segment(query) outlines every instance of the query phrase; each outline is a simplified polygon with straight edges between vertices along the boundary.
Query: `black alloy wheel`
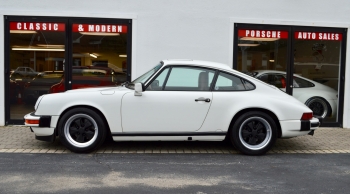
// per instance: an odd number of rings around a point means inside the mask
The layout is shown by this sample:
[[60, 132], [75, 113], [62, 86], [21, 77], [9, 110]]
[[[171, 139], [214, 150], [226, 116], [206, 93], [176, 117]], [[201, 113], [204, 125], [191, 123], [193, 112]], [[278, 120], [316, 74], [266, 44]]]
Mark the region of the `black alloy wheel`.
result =
[[313, 115], [322, 117], [323, 118], [324, 118], [329, 115], [330, 111], [329, 108], [330, 110], [328, 103], [324, 100], [321, 98], [310, 98], [305, 104], [313, 111]]
[[277, 129], [275, 121], [267, 114], [263, 112], [257, 111], [252, 111], [243, 114], [237, 119], [231, 129], [230, 134], [232, 144], [241, 152], [248, 155], [261, 155], [266, 153], [274, 144], [277, 138]]
[[58, 124], [59, 136], [63, 145], [73, 152], [82, 153], [87, 153], [92, 151], [98, 148], [104, 141], [106, 137], [107, 132], [104, 121], [100, 115], [94, 111], [90, 109], [86, 108], [76, 108], [71, 110], [70, 110], [63, 115]]

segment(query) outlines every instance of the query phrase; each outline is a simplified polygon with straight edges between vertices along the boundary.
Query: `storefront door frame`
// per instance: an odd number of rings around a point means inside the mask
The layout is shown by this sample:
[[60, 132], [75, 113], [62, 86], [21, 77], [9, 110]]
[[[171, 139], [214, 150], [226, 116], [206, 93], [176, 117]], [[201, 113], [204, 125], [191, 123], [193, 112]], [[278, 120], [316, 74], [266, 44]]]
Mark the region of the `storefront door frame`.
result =
[[[5, 125], [24, 125], [24, 119], [22, 120], [10, 119], [10, 101], [9, 97], [10, 83], [9, 79], [10, 73], [10, 25], [9, 27], [10, 22], [50, 22], [65, 23], [65, 61], [69, 62], [65, 64], [72, 64], [73, 60], [72, 45], [72, 25], [73, 21], [86, 23], [87, 22], [110, 23], [114, 23], [126, 25], [128, 30], [127, 35], [127, 81], [131, 81], [132, 63], [132, 19], [119, 19], [115, 18], [111, 19], [99, 18], [77, 17], [65, 17], [43, 16], [4, 16], [5, 21], [4, 22], [4, 63], [4, 80], [5, 86], [4, 90], [5, 114]], [[72, 65], [66, 65], [64, 73], [65, 79], [65, 90], [71, 89], [71, 85], [72, 75], [71, 73]]]
[[337, 116], [338, 114], [338, 119], [336, 122], [322, 123], [321, 127], [342, 127], [343, 120], [344, 106], [344, 95], [345, 77], [346, 55], [347, 33], [347, 28], [322, 27], [295, 26], [281, 25], [258, 24], [238, 23], [234, 23], [233, 35], [233, 61], [232, 65], [233, 69], [237, 69], [238, 49], [238, 30], [241, 29], [269, 30], [279, 30], [288, 31], [287, 54], [286, 58], [287, 70], [286, 91], [289, 95], [293, 95], [293, 87], [291, 87], [293, 82], [294, 56], [291, 51], [294, 51], [294, 42], [295, 44], [294, 36], [294, 32], [298, 31], [317, 32], [337, 32], [342, 33], [343, 37], [341, 47], [341, 51], [339, 75], [338, 105]]

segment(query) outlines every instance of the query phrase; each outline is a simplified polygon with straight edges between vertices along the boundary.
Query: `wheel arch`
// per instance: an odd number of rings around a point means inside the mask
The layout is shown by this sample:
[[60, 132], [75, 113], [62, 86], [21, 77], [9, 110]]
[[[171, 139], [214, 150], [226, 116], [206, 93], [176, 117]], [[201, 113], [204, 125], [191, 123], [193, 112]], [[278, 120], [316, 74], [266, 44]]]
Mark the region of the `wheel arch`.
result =
[[258, 111], [263, 112], [267, 114], [275, 121], [277, 128], [277, 132], [278, 132], [277, 136], [279, 139], [282, 135], [282, 131], [280, 123], [277, 116], [271, 111], [263, 108], [246, 108], [248, 109], [243, 109], [236, 113], [232, 119], [230, 124], [229, 127], [228, 132], [226, 136], [226, 140], [228, 138], [230, 133], [231, 133], [231, 128], [234, 124], [237, 119], [242, 115], [247, 112], [254, 111]]
[[[94, 111], [98, 114], [100, 115], [104, 122], [106, 127], [107, 127], [108, 133], [111, 134], [111, 131], [108, 123], [104, 114], [98, 109], [92, 106], [86, 105], [74, 105], [76, 106], [72, 106], [64, 110], [60, 115], [56, 125], [57, 126], [61, 119], [64, 114], [69, 111], [76, 108], [86, 108]], [[59, 130], [55, 129], [55, 134], [56, 136], [60, 135], [58, 133]]]

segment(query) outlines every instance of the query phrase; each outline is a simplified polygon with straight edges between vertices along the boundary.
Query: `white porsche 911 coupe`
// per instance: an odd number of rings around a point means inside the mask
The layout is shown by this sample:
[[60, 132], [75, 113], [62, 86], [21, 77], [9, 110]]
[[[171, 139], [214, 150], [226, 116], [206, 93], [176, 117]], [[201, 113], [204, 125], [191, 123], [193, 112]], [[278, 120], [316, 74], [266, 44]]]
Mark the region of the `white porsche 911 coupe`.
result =
[[288, 95], [279, 89], [243, 73], [238, 72], [223, 64], [202, 61], [188, 60], [163, 60], [152, 69], [132, 82], [113, 87], [93, 88], [72, 90], [61, 93], [43, 95], [39, 97], [35, 105], [35, 111], [24, 116], [25, 125], [30, 126], [37, 140], [52, 141], [58, 136], [63, 145], [73, 152], [90, 152], [96, 149], [103, 143], [107, 136], [111, 135], [114, 141], [221, 141], [227, 139], [241, 152], [248, 155], [260, 155], [266, 153], [273, 145], [277, 138], [286, 138], [309, 134], [312, 135], [319, 126], [319, 121], [308, 107], [293, 97]]

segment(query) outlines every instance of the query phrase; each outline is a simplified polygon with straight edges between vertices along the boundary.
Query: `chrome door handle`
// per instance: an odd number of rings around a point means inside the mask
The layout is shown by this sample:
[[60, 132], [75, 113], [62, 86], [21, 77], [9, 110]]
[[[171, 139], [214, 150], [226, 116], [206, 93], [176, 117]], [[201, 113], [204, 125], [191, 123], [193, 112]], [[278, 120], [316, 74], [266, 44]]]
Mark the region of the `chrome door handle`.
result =
[[197, 102], [199, 101], [210, 102], [210, 99], [208, 98], [202, 98], [202, 97], [194, 100]]

